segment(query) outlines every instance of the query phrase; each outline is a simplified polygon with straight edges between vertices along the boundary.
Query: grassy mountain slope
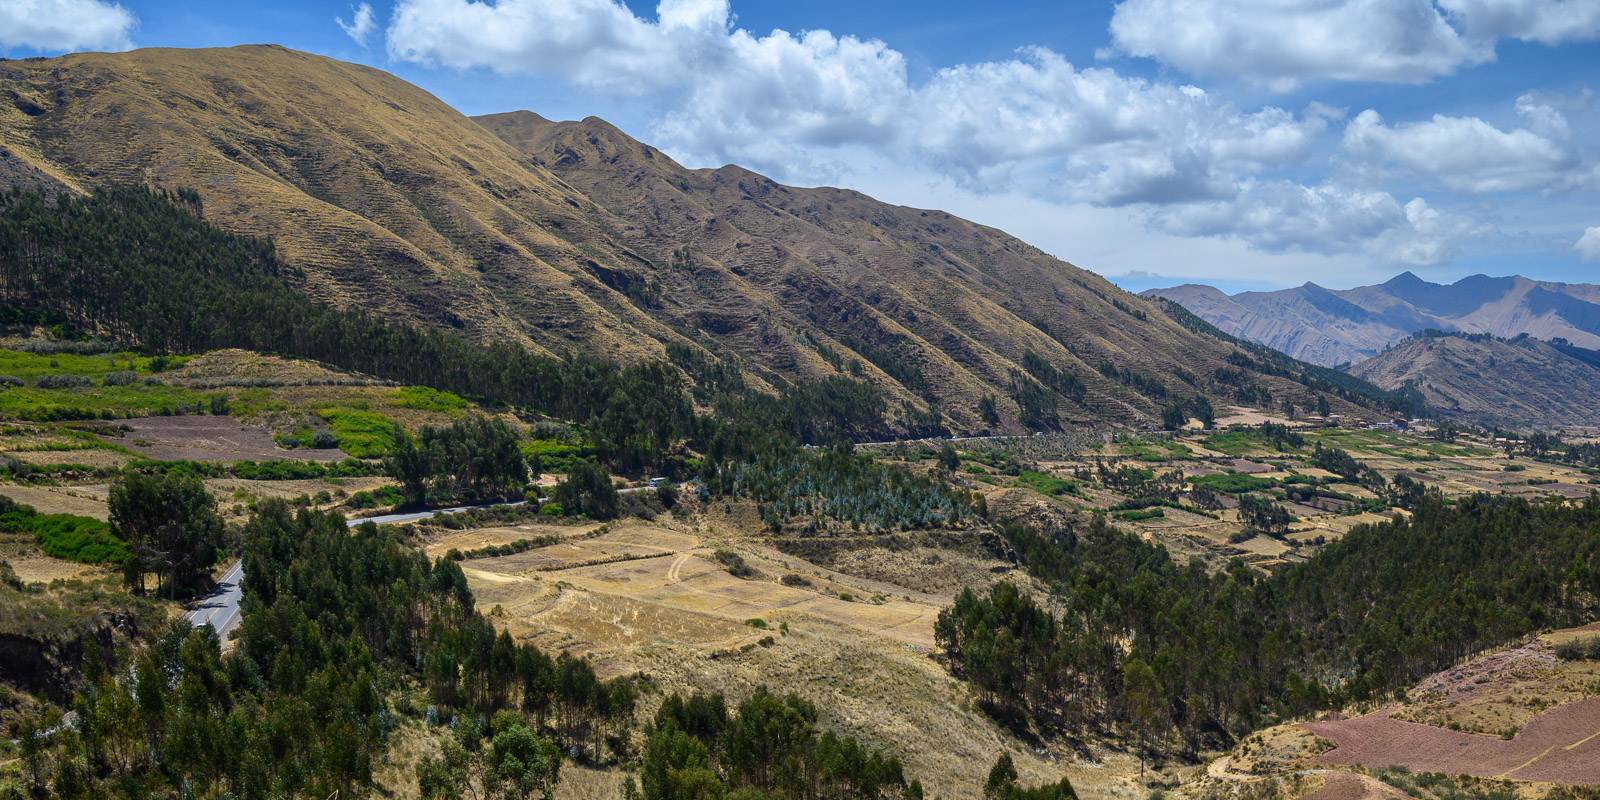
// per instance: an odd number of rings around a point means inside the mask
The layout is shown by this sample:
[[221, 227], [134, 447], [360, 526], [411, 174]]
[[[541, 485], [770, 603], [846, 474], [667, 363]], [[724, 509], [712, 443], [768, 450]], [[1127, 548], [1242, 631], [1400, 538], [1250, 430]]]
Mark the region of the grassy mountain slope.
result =
[[[1046, 399], [1064, 423], [1149, 425], [1164, 404], [1198, 392], [1229, 402], [1240, 388], [1211, 380], [1235, 347], [1172, 321], [1155, 307], [1003, 233], [938, 212], [890, 206], [846, 190], [788, 188], [737, 167], [690, 171], [599, 120], [555, 124], [528, 113], [470, 120], [416, 87], [378, 71], [269, 45], [213, 50], [158, 49], [0, 62], [0, 184], [81, 192], [106, 181], [198, 190], [207, 219], [229, 230], [272, 237], [298, 288], [314, 298], [554, 353], [572, 348], [636, 363], [674, 353], [737, 363], [757, 388], [841, 374], [878, 384], [905, 428], [938, 419], [954, 431], [1019, 430], [1017, 401], [1038, 374], [1058, 390]], [[1243, 382], [1275, 397], [1313, 394], [1291, 376], [1258, 374], [1246, 366]], [[984, 422], [978, 403], [992, 394], [1000, 422]]]
[[[1135, 424], [1146, 422], [1170, 397], [1220, 390], [1208, 378], [1234, 350], [1230, 344], [1186, 328], [1100, 278], [998, 231], [940, 212], [885, 204], [853, 191], [785, 186], [735, 166], [692, 171], [598, 119], [556, 123], [525, 111], [474, 119], [630, 224], [618, 232], [631, 248], [673, 268], [660, 278], [667, 296], [681, 299], [687, 310], [725, 297], [719, 288], [736, 283], [749, 294], [774, 298], [792, 325], [814, 333], [824, 346], [892, 375], [915, 394], [939, 399], [961, 429], [983, 424], [968, 415], [985, 392], [1003, 396], [1029, 349], [1085, 384], [1081, 403], [1064, 404], [1063, 415], [1072, 420], [1110, 419]], [[1258, 377], [1276, 393], [1304, 394], [1307, 389], [1287, 379]], [[701, 323], [700, 342], [722, 335]], [[1111, 366], [1138, 374], [1108, 376]], [[1145, 377], [1171, 392], [1150, 391]], [[1193, 388], [1183, 375], [1201, 376]]]
[[434, 97], [384, 72], [269, 46], [208, 50], [150, 49], [118, 54], [86, 54], [0, 63], [0, 132], [0, 145], [20, 160], [78, 190], [106, 181], [195, 188], [204, 199], [209, 218], [233, 231], [271, 237], [285, 260], [304, 270], [304, 290], [317, 299], [362, 306], [551, 351], [582, 345], [634, 359], [662, 353], [657, 340], [672, 336], [584, 270], [591, 260], [624, 261], [628, 256], [607, 244], [595, 225], [603, 223], [593, 205]]
[[1600, 417], [1600, 369], [1548, 344], [1529, 338], [1506, 340], [1489, 336], [1418, 336], [1352, 368], [1352, 373], [1387, 389], [1397, 389], [1411, 381], [1422, 394], [1430, 409], [1489, 422], [1546, 426], [1591, 425]]

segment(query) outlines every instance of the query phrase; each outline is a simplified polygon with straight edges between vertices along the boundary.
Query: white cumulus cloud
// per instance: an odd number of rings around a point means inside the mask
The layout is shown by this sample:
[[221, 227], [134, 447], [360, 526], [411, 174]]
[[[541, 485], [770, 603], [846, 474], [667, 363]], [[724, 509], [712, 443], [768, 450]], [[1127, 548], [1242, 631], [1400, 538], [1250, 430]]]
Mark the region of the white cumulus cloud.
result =
[[[1011, 58], [950, 66], [913, 81], [905, 56], [881, 40], [836, 35], [826, 30], [758, 34], [736, 27], [728, 0], [661, 0], [652, 20], [613, 0], [399, 0], [386, 33], [390, 58], [456, 70], [478, 69], [557, 80], [616, 98], [647, 121], [646, 139], [694, 167], [737, 163], [792, 183], [860, 182], [867, 173], [933, 176], [972, 196], [1022, 196], [1061, 208], [1126, 208], [1158, 232], [1244, 243], [1270, 253], [1357, 254], [1388, 264], [1426, 265], [1444, 262], [1471, 240], [1494, 234], [1491, 227], [1416, 199], [1404, 203], [1385, 191], [1336, 183], [1308, 186], [1274, 177], [1304, 166], [1345, 111], [1319, 104], [1296, 110], [1269, 106], [1245, 110], [1196, 86], [1132, 77], [1104, 67], [1081, 67], [1045, 47], [1021, 48]], [[1444, 64], [1492, 56], [1492, 49], [1476, 49], [1441, 19], [1436, 42], [1405, 40], [1406, 23], [1342, 22], [1396, 61], [1390, 75], [1435, 73]], [[1382, 21], [1396, 17], [1391, 5], [1440, 18], [1434, 6], [1407, 0], [1363, 6]], [[1409, 128], [1384, 126], [1381, 119], [1368, 126], [1380, 144], [1412, 134]], [[1371, 156], [1398, 167], [1402, 141]], [[1529, 134], [1551, 142], [1554, 135], [1529, 112]], [[1332, 15], [1349, 3], [1324, 0]], [[1307, 25], [1332, 24], [1313, 15]]]
[[1460, 68], [1495, 60], [1495, 42], [1506, 37], [1554, 44], [1600, 36], [1600, 4], [1590, 0], [1437, 0], [1318, 0], [1122, 0], [1116, 5], [1110, 29], [1117, 48], [1130, 55], [1153, 58], [1193, 74], [1239, 77], [1285, 92], [1313, 79], [1417, 84], [1454, 73]]
[[1551, 45], [1600, 37], [1600, 4], [1590, 0], [1440, 0], [1440, 5], [1448, 10], [1453, 21], [1458, 22], [1468, 36], [1483, 38], [1501, 37], [1535, 41]]
[[88, 0], [4, 0], [0, 5], [0, 49], [25, 48], [42, 51], [125, 50], [132, 47], [131, 33], [138, 23], [134, 14], [119, 4]]
[[1418, 197], [1403, 204], [1388, 192], [1352, 188], [1329, 183], [1309, 187], [1287, 181], [1274, 181], [1252, 186], [1232, 200], [1157, 209], [1152, 220], [1161, 230], [1176, 235], [1239, 238], [1267, 252], [1360, 253], [1377, 262], [1409, 266], [1432, 266], [1450, 261], [1468, 241], [1494, 236], [1495, 228], [1467, 216], [1441, 211]]
[[727, 53], [729, 9], [725, 0], [662, 0], [656, 22], [644, 21], [615, 0], [499, 0], [495, 3], [466, 0], [399, 0], [388, 30], [388, 50], [393, 59], [454, 68], [487, 67], [506, 74], [527, 74], [559, 78], [579, 84], [639, 95], [680, 84], [697, 71], [718, 72]]
[[1154, 58], [1193, 74], [1239, 76], [1286, 92], [1313, 78], [1418, 84], [1453, 72], [1460, 66], [1486, 62], [1494, 57], [1492, 43], [1467, 38], [1455, 30], [1430, 0], [1124, 0], [1115, 7], [1110, 29], [1117, 47], [1131, 55]]
[[376, 21], [374, 11], [369, 2], [363, 2], [352, 8], [352, 22], [346, 23], [342, 17], [336, 17], [334, 21], [340, 28], [358, 44], [365, 47], [369, 36], [376, 28]]
[[870, 147], [983, 189], [1020, 185], [1041, 196], [1110, 205], [1230, 197], [1245, 173], [1299, 162], [1339, 113], [1320, 105], [1299, 114], [1271, 107], [1248, 113], [1199, 89], [1130, 78], [1108, 69], [1081, 69], [1045, 48], [1024, 48], [1012, 59], [942, 68], [919, 86], [909, 81], [905, 57], [883, 42], [817, 31], [757, 35], [733, 27], [728, 4], [720, 0], [662, 0], [655, 21], [642, 19], [612, 0], [500, 0], [494, 5], [456, 0], [401, 0], [388, 32], [390, 55], [396, 59], [457, 68], [477, 67], [554, 78], [621, 95], [668, 98], [650, 127], [655, 143], [698, 163], [740, 163], [791, 180], [828, 180], [838, 173], [828, 148]]
[[1584, 263], [1600, 262], [1600, 226], [1593, 226], [1585, 229], [1584, 233], [1575, 245], [1575, 249], [1579, 252]]
[[1388, 126], [1374, 110], [1363, 111], [1344, 129], [1343, 148], [1368, 164], [1381, 168], [1394, 166], [1437, 181], [1450, 188], [1469, 193], [1521, 191], [1551, 192], [1590, 189], [1600, 186], [1600, 166], [1584, 161], [1563, 113], [1529, 94], [1518, 99], [1517, 110], [1529, 127], [1504, 131], [1479, 118], [1436, 115], [1429, 121]]

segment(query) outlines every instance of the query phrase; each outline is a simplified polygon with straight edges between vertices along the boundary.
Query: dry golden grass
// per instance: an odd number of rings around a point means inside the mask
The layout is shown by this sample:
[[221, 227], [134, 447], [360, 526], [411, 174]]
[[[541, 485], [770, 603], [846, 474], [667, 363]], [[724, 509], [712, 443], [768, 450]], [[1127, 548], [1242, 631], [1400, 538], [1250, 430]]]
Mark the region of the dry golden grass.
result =
[[23, 584], [40, 583], [47, 584], [55, 580], [96, 579], [116, 574], [114, 570], [99, 566], [62, 560], [45, 555], [35, 543], [31, 535], [25, 535], [0, 533], [0, 559], [10, 564]]
[[[738, 167], [690, 171], [598, 119], [556, 124], [526, 112], [468, 119], [416, 87], [380, 71], [268, 45], [206, 50], [149, 49], [0, 63], [0, 87], [13, 101], [0, 105], [0, 184], [11, 184], [33, 169], [79, 192], [105, 180], [197, 189], [208, 218], [233, 231], [272, 237], [286, 261], [304, 270], [303, 287], [311, 296], [555, 353], [574, 348], [631, 361], [663, 356], [666, 343], [688, 344], [744, 361], [756, 386], [776, 375], [816, 378], [848, 371], [847, 336], [867, 340], [917, 368], [956, 430], [983, 430], [975, 408], [985, 394], [998, 398], [1005, 431], [1020, 432], [1007, 386], [1027, 349], [1078, 375], [1089, 387], [1084, 405], [1062, 404], [1067, 421], [1147, 425], [1160, 404], [1096, 369], [1105, 359], [1177, 386], [1177, 368], [1204, 375], [1224, 363], [1233, 346], [1191, 332], [1167, 317], [1159, 307], [1000, 232], [941, 212], [890, 206], [846, 190], [785, 187]], [[891, 407], [928, 405], [917, 387], [903, 386], [864, 356], [858, 369], [888, 393]], [[1280, 377], [1260, 378], [1274, 396], [1310, 397], [1309, 390]], [[692, 254], [689, 265], [674, 260], [683, 247]]]
[[[1070, 775], [1084, 798], [1138, 798], [1144, 793], [1135, 786], [1136, 762], [1120, 753], [1098, 754], [1095, 764], [1079, 763], [1069, 752], [1031, 751], [975, 710], [966, 688], [933, 659], [932, 623], [951, 595], [950, 577], [972, 569], [987, 579], [991, 562], [960, 550], [855, 548], [824, 566], [776, 550], [766, 540], [718, 511], [713, 519], [662, 517], [654, 522], [620, 521], [598, 536], [576, 535], [557, 545], [512, 556], [466, 561], [463, 565], [480, 607], [516, 638], [589, 656], [604, 676], [644, 671], [663, 692], [720, 691], [736, 702], [764, 684], [776, 691], [795, 691], [818, 704], [825, 725], [897, 753], [933, 796], [972, 797], [1001, 750], [1012, 752], [1026, 781], [1043, 782]], [[575, 772], [558, 797], [602, 797], [622, 780], [619, 773]], [[737, 551], [761, 576], [742, 580], [728, 573], [712, 556], [718, 547]], [[516, 537], [517, 528], [453, 533], [430, 542], [431, 551], [475, 535], [502, 541]], [[810, 586], [787, 586], [779, 581], [786, 573], [804, 576]], [[651, 714], [661, 695], [646, 696], [643, 712]], [[917, 583], [939, 588], [935, 593], [918, 592]], [[591, 561], [610, 558], [630, 559], [597, 564]], [[764, 629], [746, 622], [761, 619]]]
[[108, 516], [104, 487], [55, 487], [43, 486], [3, 485], [0, 489], [0, 493], [20, 503], [33, 506], [38, 512], [48, 514], [65, 513], [105, 520]]

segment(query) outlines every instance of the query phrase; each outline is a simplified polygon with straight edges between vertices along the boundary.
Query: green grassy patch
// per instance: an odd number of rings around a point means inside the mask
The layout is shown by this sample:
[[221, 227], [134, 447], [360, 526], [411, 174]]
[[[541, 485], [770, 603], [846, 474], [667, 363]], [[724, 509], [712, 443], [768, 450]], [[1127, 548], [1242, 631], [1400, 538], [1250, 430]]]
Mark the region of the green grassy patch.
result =
[[1273, 479], [1241, 474], [1220, 474], [1194, 477], [1189, 480], [1197, 486], [1205, 486], [1220, 492], [1235, 494], [1252, 491], [1266, 491], [1277, 486], [1278, 482]]
[[1118, 443], [1120, 448], [1126, 455], [1142, 461], [1153, 463], [1161, 463], [1175, 459], [1191, 458], [1193, 454], [1189, 448], [1179, 442], [1158, 440], [1154, 441], [1133, 440]]
[[379, 457], [385, 455], [393, 445], [393, 421], [383, 414], [359, 408], [344, 406], [326, 406], [315, 409], [315, 413], [326, 421], [337, 438], [340, 448], [350, 455], [361, 458]]
[[1228, 431], [1211, 435], [1202, 441], [1207, 449], [1237, 457], [1242, 457], [1247, 454], [1261, 449], [1259, 441], [1244, 431]]
[[584, 447], [549, 439], [542, 439], [523, 443], [520, 450], [527, 459], [538, 458], [542, 471], [563, 474], [568, 470], [575, 459], [582, 459], [589, 454]]
[[1052, 496], [1073, 495], [1078, 495], [1078, 486], [1075, 481], [1063, 479], [1054, 476], [1032, 471], [1023, 471], [1017, 478], [1017, 485], [1033, 490], [1041, 494]]
[[463, 410], [469, 407], [468, 402], [451, 392], [441, 391], [426, 387], [407, 386], [391, 391], [389, 405], [399, 407], [427, 411], [443, 412]]
[[12, 533], [30, 533], [45, 553], [51, 557], [82, 563], [120, 563], [128, 557], [127, 544], [112, 534], [109, 524], [96, 519], [68, 514], [39, 515], [33, 507], [16, 503], [8, 497], [0, 495], [0, 530]]
[[274, 396], [271, 390], [264, 388], [250, 388], [237, 391], [230, 403], [230, 408], [235, 415], [243, 417], [251, 417], [273, 412], [287, 411], [289, 407], [287, 402]]
[[42, 421], [142, 416], [203, 402], [203, 396], [178, 387], [144, 383], [145, 379], [155, 376], [159, 380], [157, 367], [168, 369], [181, 365], [185, 358], [168, 356], [159, 361], [127, 352], [118, 352], [95, 355], [57, 354], [40, 354], [0, 349], [0, 415], [29, 420]]

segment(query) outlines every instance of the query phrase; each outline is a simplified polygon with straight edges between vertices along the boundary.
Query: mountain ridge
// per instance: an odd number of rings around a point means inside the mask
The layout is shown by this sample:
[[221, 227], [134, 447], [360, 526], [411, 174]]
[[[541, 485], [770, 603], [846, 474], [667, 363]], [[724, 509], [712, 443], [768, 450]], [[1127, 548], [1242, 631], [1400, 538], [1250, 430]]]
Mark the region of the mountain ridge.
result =
[[1546, 428], [1591, 427], [1600, 419], [1600, 353], [1558, 342], [1550, 344], [1528, 336], [1505, 339], [1488, 334], [1421, 333], [1352, 368], [1351, 373], [1392, 391], [1412, 385], [1433, 411], [1482, 423]]
[[1195, 396], [1312, 399], [1318, 392], [1284, 369], [1218, 383], [1235, 345], [1178, 324], [1151, 304], [1013, 237], [939, 211], [893, 206], [845, 189], [788, 187], [735, 165], [691, 171], [598, 118], [554, 123], [529, 111], [470, 120], [428, 93], [387, 73], [271, 45], [212, 50], [151, 49], [0, 63], [0, 183], [81, 192], [99, 184], [120, 182], [199, 191], [207, 220], [234, 232], [271, 237], [300, 290], [316, 299], [455, 330], [481, 341], [509, 341], [543, 354], [582, 350], [626, 361], [720, 362], [739, 369], [757, 389], [834, 377], [869, 382], [883, 391], [900, 429], [1015, 432], [1043, 425], [1151, 427], [1165, 405]]
[[1141, 297], [1165, 297], [1177, 302], [1231, 334], [1278, 349], [1294, 357], [1327, 366], [1359, 362], [1377, 355], [1387, 346], [1425, 329], [1491, 334], [1505, 338], [1526, 334], [1542, 339], [1564, 338], [1581, 347], [1600, 348], [1600, 285], [1538, 281], [1520, 276], [1495, 277], [1479, 274], [1448, 284], [1434, 284], [1407, 271], [1381, 284], [1334, 291], [1312, 284], [1270, 292], [1242, 292], [1231, 296], [1206, 285], [1190, 284], [1141, 292]]

